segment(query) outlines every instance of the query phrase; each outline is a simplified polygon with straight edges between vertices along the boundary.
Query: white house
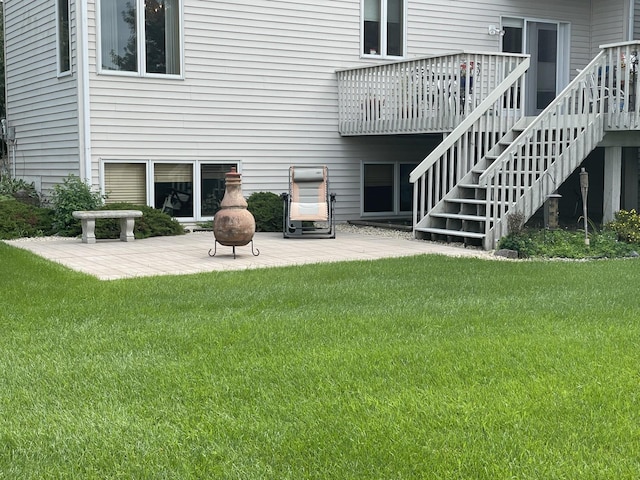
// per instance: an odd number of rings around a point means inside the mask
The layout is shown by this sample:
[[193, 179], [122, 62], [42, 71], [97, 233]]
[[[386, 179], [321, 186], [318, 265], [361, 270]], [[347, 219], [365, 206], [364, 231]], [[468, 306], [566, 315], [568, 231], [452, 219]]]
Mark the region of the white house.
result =
[[[551, 192], [563, 193], [561, 209], [574, 212], [577, 168], [588, 166], [595, 217], [607, 219], [618, 209], [638, 207], [638, 122], [640, 102], [635, 102], [634, 38], [640, 38], [640, 0], [500, 0], [492, 3], [461, 0], [318, 0], [309, 3], [278, 0], [4, 0], [8, 128], [12, 175], [34, 182], [45, 193], [70, 173], [83, 177], [108, 196], [108, 201], [126, 201], [160, 207], [173, 191], [182, 197], [181, 207], [172, 213], [186, 223], [210, 219], [222, 194], [224, 173], [235, 165], [242, 174], [244, 195], [257, 191], [286, 192], [289, 165], [328, 165], [338, 220], [413, 215], [417, 235], [454, 238], [460, 230], [459, 240], [492, 246], [505, 231], [505, 215], [518, 209], [531, 217]], [[530, 143], [533, 138], [553, 138], [557, 145]], [[544, 119], [534, 119], [551, 105]]]

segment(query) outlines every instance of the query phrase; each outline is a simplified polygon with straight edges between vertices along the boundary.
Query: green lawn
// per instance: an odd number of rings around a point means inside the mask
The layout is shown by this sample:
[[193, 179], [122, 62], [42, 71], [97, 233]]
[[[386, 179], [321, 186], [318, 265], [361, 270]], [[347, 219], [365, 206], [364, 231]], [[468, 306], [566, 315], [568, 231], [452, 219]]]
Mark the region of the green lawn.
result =
[[640, 472], [640, 266], [639, 260], [503, 262], [429, 256], [378, 261], [101, 282], [0, 243], [0, 479], [435, 479], [638, 479]]

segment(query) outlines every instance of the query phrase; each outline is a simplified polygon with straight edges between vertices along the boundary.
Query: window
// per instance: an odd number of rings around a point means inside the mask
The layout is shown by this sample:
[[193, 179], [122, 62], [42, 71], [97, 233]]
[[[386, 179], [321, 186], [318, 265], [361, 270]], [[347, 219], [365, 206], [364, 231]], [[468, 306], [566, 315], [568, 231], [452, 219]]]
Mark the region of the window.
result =
[[180, 0], [101, 0], [100, 5], [101, 67], [103, 71], [133, 72], [144, 75], [148, 74], [181, 75], [180, 20]]
[[170, 163], [156, 163], [154, 166], [154, 208], [159, 209], [174, 217], [193, 217], [193, 165], [189, 163], [172, 164]]
[[363, 213], [368, 214], [374, 214], [397, 215], [412, 212], [413, 191], [409, 179], [410, 172], [416, 167], [418, 163], [391, 162], [389, 163], [377, 163], [363, 164]]
[[140, 205], [147, 205], [146, 176], [146, 163], [106, 163], [104, 166], [104, 180], [106, 199], [106, 203], [114, 203], [125, 202]]
[[71, 53], [70, 30], [70, 17], [69, 0], [57, 0], [56, 8], [57, 12], [57, 23], [58, 71], [60, 74], [69, 73], [71, 70]]
[[138, 205], [149, 205], [182, 220], [210, 220], [219, 209], [225, 190], [225, 174], [233, 168], [239, 169], [239, 163], [233, 162], [186, 161], [178, 162], [168, 162], [148, 160], [129, 161], [125, 160], [103, 160], [103, 193], [107, 196], [106, 203], [128, 202]]
[[232, 164], [201, 164], [200, 169], [200, 184], [201, 208], [200, 217], [213, 217], [220, 207], [220, 203], [224, 196], [226, 184], [226, 173], [231, 171], [232, 168], [237, 168], [236, 163]]
[[395, 56], [404, 56], [404, 0], [363, 0], [363, 54], [368, 55]]

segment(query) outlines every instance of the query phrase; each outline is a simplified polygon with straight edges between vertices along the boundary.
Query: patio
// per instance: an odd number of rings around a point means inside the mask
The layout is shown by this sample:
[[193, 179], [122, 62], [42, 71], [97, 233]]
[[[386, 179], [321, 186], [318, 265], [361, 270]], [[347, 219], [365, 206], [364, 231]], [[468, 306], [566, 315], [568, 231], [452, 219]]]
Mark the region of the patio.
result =
[[281, 233], [256, 233], [253, 246], [261, 253], [257, 256], [252, 255], [250, 245], [236, 248], [236, 259], [233, 258], [232, 248], [218, 245], [216, 256], [211, 258], [207, 252], [215, 246], [212, 232], [194, 232], [182, 236], [156, 237], [126, 243], [115, 240], [100, 240], [95, 244], [83, 244], [79, 238], [48, 237], [44, 238], [29, 238], [5, 241], [9, 245], [24, 249], [74, 270], [92, 275], [102, 280], [110, 280], [145, 276], [190, 274], [206, 272], [238, 270], [330, 262], [376, 259], [427, 254], [492, 258], [490, 252], [400, 237], [381, 231], [379, 235], [365, 234], [366, 230], [338, 231], [337, 237], [333, 239], [284, 239]]

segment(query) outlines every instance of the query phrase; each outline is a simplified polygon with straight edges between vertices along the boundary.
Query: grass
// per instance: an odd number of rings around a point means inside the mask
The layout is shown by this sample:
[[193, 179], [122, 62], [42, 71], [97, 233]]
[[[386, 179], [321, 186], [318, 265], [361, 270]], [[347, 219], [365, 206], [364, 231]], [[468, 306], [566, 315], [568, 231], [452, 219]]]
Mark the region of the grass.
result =
[[233, 479], [556, 479], [634, 479], [640, 477], [640, 331], [637, 295], [640, 273], [636, 259], [578, 262], [498, 262], [430, 256], [389, 260], [101, 282], [0, 243], [2, 311], [0, 315], [0, 479], [118, 478], [155, 479], [210, 478]]

